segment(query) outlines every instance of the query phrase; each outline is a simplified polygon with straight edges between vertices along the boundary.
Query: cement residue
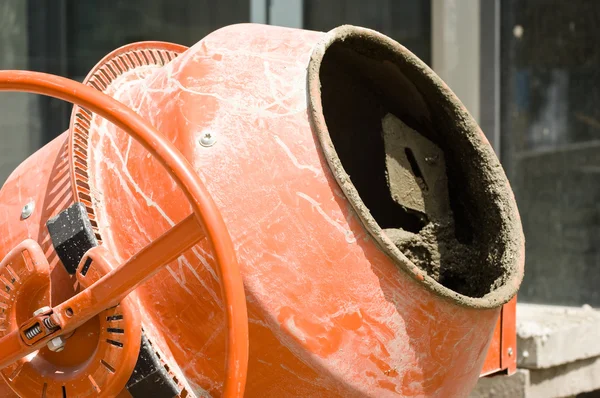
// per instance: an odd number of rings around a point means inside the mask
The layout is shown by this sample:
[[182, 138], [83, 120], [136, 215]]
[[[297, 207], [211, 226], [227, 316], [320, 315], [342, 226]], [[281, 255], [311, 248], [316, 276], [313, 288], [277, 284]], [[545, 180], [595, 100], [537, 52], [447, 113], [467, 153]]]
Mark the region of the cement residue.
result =
[[424, 227], [415, 233], [403, 230], [401, 225], [396, 229], [383, 230], [397, 247], [414, 264], [423, 270], [436, 281], [457, 292], [472, 297], [481, 297], [493, 288], [484, 272], [471, 272], [479, 264], [483, 264], [485, 260], [482, 256], [483, 251], [476, 239], [469, 244], [460, 243], [455, 235], [456, 225], [449, 201], [448, 184], [444, 152], [435, 144], [391, 114], [387, 114], [382, 121], [382, 134], [385, 148], [387, 183], [390, 194], [398, 206], [424, 220]]
[[[510, 188], [496, 156], [484, 140], [476, 123], [452, 93], [429, 68], [403, 47], [382, 35], [367, 29], [345, 26], [334, 30], [314, 49], [308, 69], [309, 107], [311, 124], [320, 141], [323, 152], [334, 176], [365, 228], [399, 267], [435, 293], [474, 308], [496, 308], [513, 297], [522, 279], [523, 267], [523, 238], [518, 214]], [[398, 204], [392, 197], [386, 178], [386, 156], [382, 133], [382, 119], [388, 114], [392, 114], [440, 148], [444, 153], [451, 217], [426, 220]], [[394, 234], [404, 236], [398, 241]]]
[[453, 220], [448, 220], [444, 222], [430, 222], [417, 234], [398, 229], [389, 229], [383, 230], [400, 251], [414, 264], [425, 271], [429, 276], [443, 285], [461, 294], [473, 297], [482, 297], [491, 289], [484, 273], [472, 272], [474, 265], [481, 264], [485, 261], [483, 251], [476, 245], [468, 245], [460, 243], [455, 237]]
[[415, 130], [408, 126], [392, 114], [387, 114], [382, 120], [382, 125], [385, 154], [387, 182], [389, 192], [394, 201], [408, 211], [419, 214], [423, 219], [438, 220], [449, 216], [451, 212], [449, 198], [444, 151], [434, 143]]

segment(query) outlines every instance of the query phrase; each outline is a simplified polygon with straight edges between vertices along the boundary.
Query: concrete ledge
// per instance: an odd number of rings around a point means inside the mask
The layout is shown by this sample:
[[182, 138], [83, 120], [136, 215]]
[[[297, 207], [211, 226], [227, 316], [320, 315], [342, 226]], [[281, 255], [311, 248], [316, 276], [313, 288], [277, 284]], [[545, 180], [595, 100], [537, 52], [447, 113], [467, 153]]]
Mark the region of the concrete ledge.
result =
[[561, 398], [572, 397], [582, 393], [600, 390], [600, 356], [575, 362], [547, 369], [540, 369], [534, 370], [520, 369], [513, 376], [497, 376], [480, 379], [475, 389], [469, 397], [474, 398]]
[[518, 303], [517, 308], [517, 356], [519, 369], [514, 376], [500, 376], [481, 378], [470, 397], [475, 398], [560, 398], [573, 397], [579, 394], [600, 390], [600, 312], [588, 306], [578, 308]]
[[529, 371], [519, 369], [514, 375], [510, 376], [501, 375], [499, 376], [487, 377], [481, 378], [469, 397], [472, 398], [529, 398], [527, 394], [530, 383], [530, 378]]
[[594, 391], [600, 389], [600, 357], [586, 359], [548, 369], [530, 370], [530, 384], [528, 392], [528, 397], [569, 397], [581, 393]]
[[600, 356], [600, 311], [595, 310], [588, 306], [580, 307], [566, 307], [518, 303], [517, 308], [517, 330], [518, 364], [519, 368], [536, 369], [544, 369], [584, 359]]

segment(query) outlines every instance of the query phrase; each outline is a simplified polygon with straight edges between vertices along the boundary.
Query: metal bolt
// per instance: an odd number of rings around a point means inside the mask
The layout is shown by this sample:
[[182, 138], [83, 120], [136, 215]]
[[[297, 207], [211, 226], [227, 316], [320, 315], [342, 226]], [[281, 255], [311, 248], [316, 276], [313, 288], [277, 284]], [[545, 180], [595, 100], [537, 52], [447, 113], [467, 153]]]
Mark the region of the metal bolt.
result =
[[42, 314], [51, 310], [51, 307], [47, 306], [45, 306], [40, 308], [35, 311], [34, 310], [33, 316], [37, 316]]
[[57, 352], [61, 352], [64, 348], [66, 344], [66, 340], [61, 336], [54, 338], [48, 342], [47, 346], [50, 351]]
[[29, 217], [30, 217], [34, 210], [35, 204], [34, 202], [28, 202], [22, 209], [21, 217], [22, 219], [26, 219]]
[[513, 351], [512, 347], [509, 347], [508, 350], [508, 355], [511, 356], [513, 355]]
[[200, 140], [200, 144], [205, 147], [209, 147], [213, 146], [216, 142], [216, 137], [215, 133], [211, 132], [204, 132], [201, 137]]

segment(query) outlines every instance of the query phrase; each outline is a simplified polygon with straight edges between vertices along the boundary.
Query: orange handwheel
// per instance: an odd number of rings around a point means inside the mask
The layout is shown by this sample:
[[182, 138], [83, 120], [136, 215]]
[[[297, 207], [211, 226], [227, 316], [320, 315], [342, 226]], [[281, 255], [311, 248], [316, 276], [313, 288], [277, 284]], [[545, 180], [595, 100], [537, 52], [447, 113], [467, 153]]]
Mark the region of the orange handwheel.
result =
[[[76, 276], [80, 284], [87, 288], [53, 308], [49, 308], [20, 324], [12, 323], [13, 328], [0, 332], [4, 336], [0, 340], [0, 369], [15, 363], [19, 365], [2, 374], [21, 396], [50, 396], [50, 390], [56, 387], [66, 396], [65, 380], [58, 377], [56, 383], [43, 383], [28, 379], [29, 383], [18, 382], [26, 375], [30, 377], [37, 370], [46, 372], [53, 369], [32, 367], [29, 363], [19, 363], [20, 359], [33, 352], [41, 349], [58, 336], [66, 336], [105, 310], [103, 318], [110, 320], [114, 314], [106, 313], [108, 309], [118, 307], [131, 291], [155, 274], [163, 266], [178, 257], [206, 235], [211, 245], [218, 264], [218, 275], [226, 314], [228, 335], [227, 344], [226, 377], [222, 394], [227, 397], [243, 397], [248, 361], [248, 322], [244, 289], [230, 237], [219, 211], [197, 175], [174, 145], [137, 114], [116, 100], [90, 87], [67, 79], [42, 73], [19, 71], [0, 71], [0, 91], [19, 91], [43, 94], [75, 103], [107, 119], [135, 138], [163, 165], [186, 196], [192, 206], [194, 214], [186, 218], [124, 263], [118, 264], [101, 246], [91, 250], [83, 259]], [[38, 278], [37, 286], [40, 290], [38, 274], [32, 271], [36, 263], [47, 275], [48, 269], [43, 270], [42, 264], [47, 261], [36, 242], [29, 242], [17, 248], [14, 254], [6, 257], [3, 266], [15, 285], [22, 280], [25, 287], [26, 277]], [[86, 383], [81, 392], [95, 391], [103, 396], [114, 396], [124, 388], [128, 375], [106, 386], [98, 384], [98, 380], [89, 378], [90, 373], [86, 371], [79, 375]], [[81, 272], [88, 257], [92, 262], [86, 267], [95, 267], [95, 272]], [[43, 328], [42, 332], [29, 339], [35, 326]], [[23, 262], [21, 275], [16, 270], [15, 262]], [[138, 341], [141, 330], [137, 329], [131, 338]], [[107, 366], [114, 373], [121, 363]], [[133, 314], [132, 303], [127, 302], [127, 312]], [[78, 384], [68, 379], [75, 390]], [[139, 320], [129, 325], [139, 327]], [[134, 354], [125, 359], [137, 359]], [[40, 380], [46, 375], [40, 374]]]

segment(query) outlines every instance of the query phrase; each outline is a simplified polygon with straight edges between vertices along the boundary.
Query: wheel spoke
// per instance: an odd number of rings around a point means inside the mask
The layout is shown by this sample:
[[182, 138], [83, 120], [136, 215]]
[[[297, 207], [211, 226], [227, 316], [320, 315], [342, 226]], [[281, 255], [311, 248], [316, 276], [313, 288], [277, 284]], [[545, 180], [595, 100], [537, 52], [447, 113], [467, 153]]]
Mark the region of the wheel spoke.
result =
[[[73, 330], [102, 311], [116, 305], [132, 291], [150, 278], [166, 264], [174, 260], [205, 236], [194, 214], [192, 214], [166, 232], [134, 255], [127, 261], [120, 265], [78, 294], [72, 297], [54, 308], [54, 312], [59, 318], [63, 331], [67, 332]], [[78, 273], [82, 272], [79, 266]]]

